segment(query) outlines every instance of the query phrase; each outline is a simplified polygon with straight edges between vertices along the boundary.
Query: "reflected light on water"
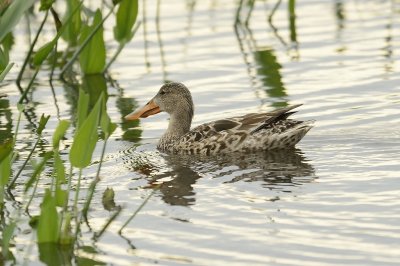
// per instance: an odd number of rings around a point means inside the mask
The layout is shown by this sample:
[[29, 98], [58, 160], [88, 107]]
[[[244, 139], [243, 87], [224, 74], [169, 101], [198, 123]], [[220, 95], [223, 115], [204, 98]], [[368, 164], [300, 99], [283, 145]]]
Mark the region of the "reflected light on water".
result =
[[[327, 265], [400, 265], [400, 246], [399, 153], [400, 149], [399, 86], [400, 35], [399, 4], [393, 1], [281, 1], [269, 23], [268, 19], [275, 1], [255, 1], [253, 10], [246, 0], [240, 12], [242, 23], [234, 24], [239, 1], [176, 1], [142, 1], [142, 29], [126, 47], [110, 70], [110, 77], [87, 78], [82, 82], [87, 90], [101, 88], [108, 91], [108, 113], [119, 126], [108, 142], [106, 156], [88, 219], [92, 230], [99, 231], [113, 212], [102, 204], [102, 195], [108, 187], [115, 191], [115, 206], [122, 206], [122, 212], [102, 238], [94, 242], [91, 229], [83, 226], [81, 249], [74, 254], [75, 258], [87, 258], [97, 263], [105, 262], [120, 265]], [[298, 103], [304, 104], [293, 117], [301, 119], [316, 119], [316, 125], [295, 149], [278, 152], [211, 157], [189, 157], [163, 154], [156, 150], [156, 143], [169, 123], [165, 114], [134, 122], [122, 121], [125, 115], [148, 101], [165, 80], [184, 82], [191, 90], [196, 107], [193, 126], [216, 119]], [[36, 137], [33, 132], [41, 113], [52, 114], [40, 148], [41, 153], [51, 145], [51, 134], [60, 119], [70, 119], [76, 110], [77, 92], [60, 81], [54, 81], [55, 98], [49, 91], [47, 71], [42, 73], [33, 89], [32, 97], [33, 105], [24, 113], [17, 147], [23, 160]], [[0, 98], [0, 141], [8, 138], [15, 125], [16, 107], [20, 91], [7, 79], [0, 89], [9, 96]], [[40, 261], [40, 252], [33, 241], [34, 237], [30, 232], [16, 236], [12, 250], [16, 255], [30, 242], [33, 255], [28, 255], [27, 261]], [[96, 160], [84, 173], [81, 203], [99, 164]], [[25, 52], [27, 40], [25, 29], [20, 25], [15, 34], [15, 50]], [[157, 186], [161, 186], [119, 236], [118, 230]], [[22, 193], [20, 188], [15, 191], [16, 203], [8, 204], [1, 218], [7, 219], [17, 209]], [[62, 156], [71, 143], [72, 130], [63, 144]], [[289, 19], [289, 4], [295, 2], [295, 16]], [[19, 182], [24, 182], [33, 171], [29, 166]], [[13, 79], [18, 74], [15, 67], [7, 77]], [[97, 146], [94, 157], [98, 160], [101, 150]], [[13, 59], [21, 62], [22, 55], [18, 52]], [[106, 30], [106, 38], [112, 38], [112, 30]], [[108, 22], [105, 28], [112, 29], [114, 22]], [[244, 23], [250, 11], [249, 24]], [[32, 18], [32, 26], [40, 22]]]

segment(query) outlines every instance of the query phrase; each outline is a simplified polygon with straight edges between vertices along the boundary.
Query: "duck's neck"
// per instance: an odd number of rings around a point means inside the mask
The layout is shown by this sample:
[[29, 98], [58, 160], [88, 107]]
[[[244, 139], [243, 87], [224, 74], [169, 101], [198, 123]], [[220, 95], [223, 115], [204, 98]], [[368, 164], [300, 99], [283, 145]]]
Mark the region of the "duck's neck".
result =
[[161, 138], [159, 144], [161, 147], [172, 143], [179, 139], [190, 130], [191, 123], [193, 114], [189, 112], [177, 112], [170, 115], [170, 119], [168, 127], [166, 131]]

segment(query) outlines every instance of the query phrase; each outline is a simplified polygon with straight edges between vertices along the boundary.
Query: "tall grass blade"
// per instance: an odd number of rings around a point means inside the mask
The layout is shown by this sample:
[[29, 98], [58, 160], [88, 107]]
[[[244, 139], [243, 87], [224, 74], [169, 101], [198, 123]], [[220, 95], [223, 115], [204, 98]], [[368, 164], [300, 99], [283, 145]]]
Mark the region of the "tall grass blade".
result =
[[12, 222], [4, 227], [2, 234], [2, 256], [3, 258], [7, 258], [8, 256], [10, 241], [13, 235], [16, 226], [16, 222]]
[[92, 31], [96, 29], [97, 25], [101, 25], [88, 43], [84, 48], [79, 56], [79, 60], [82, 71], [86, 74], [92, 74], [101, 73], [105, 65], [106, 54], [104, 40], [103, 36], [102, 17], [100, 10], [97, 10], [94, 17], [92, 26], [84, 26], [79, 39], [79, 43], [82, 45], [88, 37]]
[[1, 72], [6, 68], [9, 63], [9, 51], [5, 49], [6, 50], [1, 49], [1, 45], [0, 47], [0, 72]]
[[89, 165], [91, 161], [92, 155], [96, 145], [98, 138], [97, 129], [98, 123], [99, 125], [100, 114], [103, 98], [103, 93], [98, 100], [96, 104], [88, 116], [82, 124], [81, 128], [78, 128], [77, 132], [74, 137], [74, 141], [71, 148], [69, 156], [70, 161], [73, 166], [81, 169]]
[[59, 151], [59, 143], [65, 134], [70, 124], [70, 122], [66, 120], [61, 120], [58, 125], [53, 135], [52, 143], [54, 152], [54, 164], [53, 173], [56, 182], [55, 187], [55, 192], [56, 202], [57, 206], [63, 207], [65, 205], [67, 198], [67, 191], [61, 188], [61, 184], [66, 183], [65, 167], [60, 156]]
[[100, 171], [103, 161], [106, 147], [109, 136], [113, 133], [117, 126], [115, 123], [112, 123], [110, 118], [106, 110], [106, 102], [104, 101], [103, 100], [101, 113], [100, 124], [101, 128], [104, 134], [104, 143], [101, 154], [100, 160], [97, 171], [96, 175], [95, 180], [93, 180], [89, 188], [86, 201], [82, 212], [85, 219], [87, 222], [87, 213], [97, 184], [100, 180]]
[[0, 146], [0, 162], [1, 162], [7, 157], [8, 157], [11, 152], [13, 148], [13, 141], [14, 140], [10, 139], [4, 143], [3, 142]]
[[52, 143], [54, 149], [58, 149], [60, 140], [63, 138], [66, 132], [70, 125], [70, 122], [66, 120], [61, 120], [58, 125], [53, 135], [52, 142]]
[[59, 238], [59, 229], [58, 231], [59, 223], [59, 215], [56, 209], [56, 199], [51, 195], [51, 191], [48, 189], [46, 189], [44, 198], [40, 208], [41, 211], [38, 223], [37, 233], [37, 237], [38, 243], [54, 243], [58, 242]]
[[11, 69], [13, 67], [14, 63], [9, 63], [11, 64], [8, 64], [6, 68], [0, 73], [0, 82], [2, 82], [7, 74]]
[[4, 200], [4, 188], [8, 181], [11, 174], [11, 166], [12, 156], [11, 152], [8, 156], [3, 159], [0, 163], [0, 208], [3, 204]]
[[3, 14], [0, 19], [0, 43], [6, 35], [13, 30], [13, 29], [18, 23], [20, 19], [27, 10], [32, 6], [35, 1], [36, 0], [14, 0]]
[[66, 180], [65, 167], [61, 159], [59, 152], [56, 150], [54, 153], [54, 170], [53, 174], [56, 182], [55, 187], [55, 194], [57, 205], [57, 206], [62, 207], [65, 205], [67, 197], [66, 192], [67, 191], [62, 189], [61, 184], [67, 183], [66, 182]]
[[81, 128], [82, 125], [86, 119], [88, 115], [89, 106], [90, 98], [89, 94], [85, 93], [85, 91], [84, 90], [80, 88], [79, 93], [78, 103], [77, 112], [77, 129]]
[[0, 206], [2, 206], [4, 199], [4, 188], [8, 181], [11, 174], [11, 164], [13, 145], [13, 140], [11, 139], [5, 143], [0, 145]]
[[132, 28], [136, 21], [138, 13], [138, 0], [122, 0], [119, 5], [116, 15], [116, 25], [114, 28], [114, 38], [120, 43], [127, 43], [132, 39], [133, 35]]

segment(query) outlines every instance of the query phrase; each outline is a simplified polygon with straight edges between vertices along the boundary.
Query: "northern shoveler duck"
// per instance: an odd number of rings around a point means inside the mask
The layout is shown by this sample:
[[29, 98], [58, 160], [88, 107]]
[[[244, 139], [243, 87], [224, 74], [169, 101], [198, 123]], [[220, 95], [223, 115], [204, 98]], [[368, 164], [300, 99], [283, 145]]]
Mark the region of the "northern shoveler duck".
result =
[[200, 125], [191, 130], [190, 128], [194, 112], [194, 107], [190, 91], [181, 83], [167, 83], [161, 87], [159, 91], [154, 98], [149, 101], [145, 106], [125, 116], [125, 120], [136, 120], [140, 118], [145, 118], [163, 111], [167, 112], [170, 116], [169, 126], [159, 141], [157, 148], [163, 151], [187, 154], [214, 154], [236, 152], [247, 152], [276, 149], [291, 148], [302, 139], [307, 132], [312, 128], [313, 121], [300, 121], [287, 119], [291, 114], [296, 113], [291, 110], [300, 106], [302, 104], [281, 108], [271, 112], [259, 113], [252, 113], [241, 116], [219, 120]]

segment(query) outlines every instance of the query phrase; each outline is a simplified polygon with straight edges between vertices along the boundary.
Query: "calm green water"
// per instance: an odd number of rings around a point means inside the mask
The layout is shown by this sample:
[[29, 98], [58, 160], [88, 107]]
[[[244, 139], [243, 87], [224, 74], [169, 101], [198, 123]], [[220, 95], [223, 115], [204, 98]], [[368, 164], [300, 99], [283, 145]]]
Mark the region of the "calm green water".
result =
[[[111, 69], [111, 78], [92, 77], [83, 81], [89, 88], [107, 87], [109, 95], [108, 109], [113, 121], [120, 125], [108, 143], [105, 161], [89, 217], [91, 230], [100, 230], [112, 213], [102, 203], [102, 194], [107, 187], [115, 189], [115, 204], [122, 206], [123, 211], [104, 236], [95, 242], [92, 231], [84, 225], [79, 249], [70, 260], [66, 254], [58, 262], [71, 260], [73, 264], [103, 263], [117, 265], [306, 265], [400, 265], [400, 66], [400, 1], [297, 1], [296, 20], [289, 23], [287, 1], [283, 1], [273, 19], [273, 28], [266, 19], [275, 1], [257, 1], [248, 26], [233, 27], [236, 9], [236, 1], [170, 1], [161, 3], [159, 24], [156, 19], [156, 1], [146, 3], [146, 19], [137, 35], [125, 49]], [[167, 126], [167, 115], [161, 114], [135, 123], [127, 123], [121, 118], [133, 109], [147, 102], [165, 80], [181, 81], [191, 89], [196, 108], [194, 126], [215, 119], [275, 108], [289, 104], [304, 103], [296, 117], [300, 119], [316, 119], [317, 123], [293, 152], [280, 152], [206, 159], [173, 156], [159, 153], [156, 149], [157, 140]], [[48, 84], [48, 72], [42, 72], [31, 95], [32, 109], [24, 115], [18, 147], [22, 162], [35, 139], [33, 128], [42, 112], [52, 116], [40, 147], [43, 151], [50, 144], [52, 132], [60, 119], [70, 119], [76, 109], [77, 91], [55, 80], [54, 97]], [[29, 216], [25, 214], [17, 230], [12, 251], [18, 264], [40, 265], [45, 262], [34, 241], [34, 235], [27, 223]], [[0, 138], [9, 137], [17, 116], [16, 104], [20, 95], [13, 81], [21, 66], [17, 64], [0, 90], [9, 96], [0, 100]], [[27, 38], [26, 24], [21, 23], [15, 33], [16, 41], [11, 61], [22, 62], [25, 55]], [[116, 232], [150, 193], [156, 184], [162, 185], [120, 237]], [[15, 201], [8, 201], [2, 219], [12, 216], [20, 206], [22, 185], [14, 193]], [[84, 172], [84, 185], [88, 187], [97, 169], [97, 161]], [[33, 201], [32, 215], [38, 212], [41, 197]], [[105, 37], [112, 40], [112, 23], [108, 23]], [[20, 181], [28, 178], [33, 170], [28, 167]], [[64, 149], [72, 143], [70, 130]], [[31, 28], [37, 27], [40, 20], [32, 19]], [[246, 17], [247, 7], [242, 10], [242, 17]], [[95, 157], [100, 156], [100, 144]], [[44, 178], [43, 184], [50, 182]]]

